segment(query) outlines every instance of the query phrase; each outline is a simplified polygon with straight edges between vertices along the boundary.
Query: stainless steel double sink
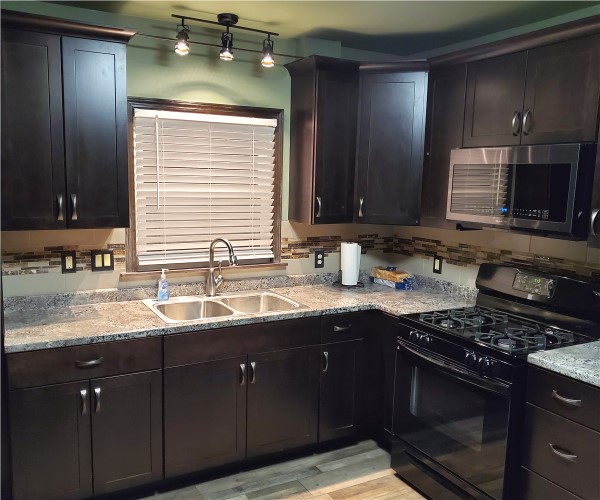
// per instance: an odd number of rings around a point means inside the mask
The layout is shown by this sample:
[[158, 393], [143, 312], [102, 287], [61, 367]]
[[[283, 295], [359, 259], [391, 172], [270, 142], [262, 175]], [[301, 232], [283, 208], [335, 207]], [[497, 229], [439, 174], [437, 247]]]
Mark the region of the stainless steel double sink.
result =
[[165, 302], [160, 302], [150, 299], [143, 300], [144, 304], [166, 323], [175, 323], [205, 319], [212, 319], [238, 315], [284, 311], [288, 311], [305, 307], [301, 304], [271, 291], [253, 291], [220, 295], [213, 297], [191, 296], [175, 297]]

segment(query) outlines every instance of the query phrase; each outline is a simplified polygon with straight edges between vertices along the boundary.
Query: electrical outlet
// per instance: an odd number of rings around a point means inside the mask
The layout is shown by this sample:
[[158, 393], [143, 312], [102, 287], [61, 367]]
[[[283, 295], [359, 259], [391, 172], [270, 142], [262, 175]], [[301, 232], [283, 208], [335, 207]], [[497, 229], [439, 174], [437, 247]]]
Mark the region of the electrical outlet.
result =
[[324, 250], [315, 250], [315, 260], [314, 267], [317, 268], [324, 268]]
[[442, 264], [443, 260], [442, 257], [435, 255], [433, 258], [433, 273], [440, 274], [442, 274]]
[[61, 254], [61, 261], [62, 273], [76, 273], [76, 251], [62, 251]]

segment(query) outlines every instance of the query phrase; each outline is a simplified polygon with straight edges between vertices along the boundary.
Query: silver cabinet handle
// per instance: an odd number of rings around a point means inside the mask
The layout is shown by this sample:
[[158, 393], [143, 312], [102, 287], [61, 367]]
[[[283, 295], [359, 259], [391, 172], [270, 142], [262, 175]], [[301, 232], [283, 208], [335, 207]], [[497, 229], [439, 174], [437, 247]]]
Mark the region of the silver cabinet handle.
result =
[[520, 132], [521, 128], [521, 114], [518, 110], [513, 114], [512, 123], [511, 121], [512, 132], [513, 136], [518, 136]]
[[598, 228], [597, 227], [598, 216], [600, 212], [600, 209], [597, 208], [592, 210], [590, 220], [590, 235], [594, 237], [596, 236], [600, 233], [600, 229]]
[[350, 330], [352, 328], [352, 324], [349, 324], [345, 326], [340, 326], [334, 325], [334, 329], [333, 327], [334, 332], [342, 332]]
[[255, 384], [256, 380], [256, 364], [255, 362], [251, 362], [250, 364], [251, 372], [250, 384]]
[[94, 389], [95, 397], [95, 412], [98, 413], [101, 411], [101, 387], [100, 389], [99, 387]]
[[59, 221], [63, 221], [64, 219], [63, 194], [59, 194], [58, 196], [57, 194], [57, 201], [58, 209], [57, 220]]
[[323, 351], [324, 360], [325, 364], [324, 363], [323, 373], [326, 373], [328, 370], [329, 364], [329, 360], [328, 355], [329, 357], [328, 351]]
[[246, 377], [246, 365], [247, 364], [243, 363], [239, 365], [240, 367], [241, 377], [240, 386], [244, 386], [245, 385]]
[[576, 407], [581, 407], [581, 400], [570, 399], [562, 396], [555, 390], [553, 390], [552, 393], [552, 397], [561, 403], [567, 406]]
[[554, 454], [558, 456], [562, 459], [571, 462], [578, 462], [578, 456], [559, 447], [551, 443], [549, 443], [550, 448]]
[[364, 215], [363, 211], [364, 197], [360, 197], [359, 200], [359, 206], [358, 217], [363, 217]]
[[317, 196], [316, 198], [318, 207], [317, 210], [315, 217], [321, 217], [322, 201], [320, 196]]
[[83, 389], [85, 390], [80, 390], [81, 408], [81, 414], [84, 415], [87, 413], [87, 390]]
[[103, 357], [100, 357], [95, 359], [87, 361], [82, 361], [76, 360], [75, 363], [78, 368], [87, 368], [97, 366], [103, 363]]
[[531, 130], [531, 121], [530, 116], [531, 118], [531, 110], [529, 109], [527, 110], [526, 110], [523, 116], [522, 125], [523, 132], [526, 136]]
[[71, 194], [72, 209], [71, 220], [78, 220], [77, 207], [77, 195], [75, 194]]

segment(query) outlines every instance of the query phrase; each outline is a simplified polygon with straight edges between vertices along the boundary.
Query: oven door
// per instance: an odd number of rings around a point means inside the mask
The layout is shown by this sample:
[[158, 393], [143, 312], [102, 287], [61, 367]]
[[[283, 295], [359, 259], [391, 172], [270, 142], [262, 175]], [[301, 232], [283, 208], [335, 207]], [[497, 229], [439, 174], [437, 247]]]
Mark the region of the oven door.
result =
[[[396, 436], [429, 458], [429, 468], [433, 464], [442, 466], [452, 473], [493, 498], [502, 499], [504, 480], [510, 400], [510, 385], [484, 378], [477, 373], [398, 339], [394, 396], [394, 412], [393, 431]], [[449, 476], [444, 470], [442, 475]]]

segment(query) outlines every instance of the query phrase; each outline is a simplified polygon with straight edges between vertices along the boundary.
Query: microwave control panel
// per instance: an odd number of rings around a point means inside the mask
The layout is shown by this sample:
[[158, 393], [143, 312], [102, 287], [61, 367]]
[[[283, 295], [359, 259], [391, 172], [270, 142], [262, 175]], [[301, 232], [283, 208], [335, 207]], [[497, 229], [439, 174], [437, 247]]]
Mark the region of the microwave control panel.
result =
[[556, 282], [555, 280], [519, 272], [517, 272], [512, 288], [516, 290], [532, 294], [540, 295], [549, 298], [553, 296], [555, 290]]
[[514, 207], [511, 211], [511, 216], [515, 218], [527, 219], [542, 220], [549, 220], [549, 209], [523, 209]]

